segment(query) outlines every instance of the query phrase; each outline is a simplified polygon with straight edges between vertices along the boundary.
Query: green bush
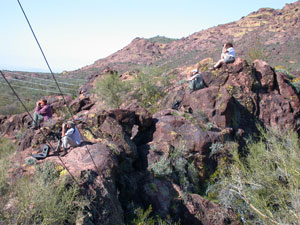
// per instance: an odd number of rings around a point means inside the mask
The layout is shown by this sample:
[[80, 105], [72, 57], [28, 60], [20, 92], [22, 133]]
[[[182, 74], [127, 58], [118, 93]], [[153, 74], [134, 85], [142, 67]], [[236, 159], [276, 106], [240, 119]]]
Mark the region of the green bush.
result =
[[148, 209], [144, 210], [143, 209], [139, 207], [134, 209], [133, 212], [133, 218], [129, 223], [129, 225], [180, 225], [180, 222], [175, 222], [168, 216], [167, 218], [163, 219], [161, 218], [157, 215], [153, 216], [151, 215], [152, 211], [152, 207], [153, 206], [149, 205]]
[[168, 88], [171, 84], [172, 76], [166, 73], [167, 69], [162, 67], [145, 67], [135, 75], [134, 80], [135, 91], [134, 96], [141, 104], [141, 105], [147, 109], [152, 113], [156, 112], [158, 108], [158, 102], [165, 94], [164, 90]]
[[219, 203], [227, 208], [233, 208], [245, 224], [300, 224], [300, 193], [299, 189], [300, 185], [300, 145], [297, 133], [290, 131], [284, 131], [271, 130], [265, 131], [261, 129], [261, 136], [259, 141], [249, 141], [246, 150], [249, 153], [244, 157], [240, 155], [237, 149], [232, 152], [231, 165], [227, 165], [228, 169], [224, 168], [225, 169], [219, 172], [219, 178], [215, 184], [210, 188], [209, 192], [217, 192]]
[[105, 74], [102, 78], [97, 81], [95, 87], [95, 91], [99, 97], [103, 98], [104, 101], [110, 106], [116, 108], [120, 108], [122, 102], [126, 99], [126, 95], [131, 88], [130, 87], [129, 83], [125, 81], [122, 82], [117, 72], [112, 74]]
[[14, 152], [16, 149], [16, 147], [9, 139], [5, 138], [0, 138], [0, 197], [6, 194], [8, 190], [7, 175], [7, 171], [9, 167], [9, 161], [8, 159], [10, 154]]
[[186, 198], [188, 192], [199, 193], [199, 175], [193, 161], [189, 158], [192, 156], [187, 153], [184, 143], [180, 143], [180, 145], [170, 150], [169, 156], [163, 156], [160, 161], [156, 163], [151, 167], [151, 171], [158, 177], [171, 177], [175, 179], [175, 180], [180, 186], [183, 193], [183, 198]]
[[20, 179], [14, 189], [15, 201], [15, 205], [11, 212], [2, 212], [3, 217], [2, 220], [7, 224], [58, 224], [56, 225], [65, 224], [75, 224], [78, 212], [83, 209], [83, 199], [79, 195], [79, 190], [78, 186], [67, 181], [67, 177], [60, 178], [59, 166], [50, 162], [46, 162], [41, 166], [37, 166], [37, 171], [34, 177], [26, 176]]
[[2, 221], [5, 221], [5, 218], [10, 215], [4, 210], [5, 206], [9, 199], [10, 193], [11, 192], [7, 175], [8, 175], [7, 171], [8, 171], [10, 164], [9, 157], [16, 149], [16, 147], [9, 139], [5, 138], [0, 138], [0, 224], [2, 224], [1, 220]]

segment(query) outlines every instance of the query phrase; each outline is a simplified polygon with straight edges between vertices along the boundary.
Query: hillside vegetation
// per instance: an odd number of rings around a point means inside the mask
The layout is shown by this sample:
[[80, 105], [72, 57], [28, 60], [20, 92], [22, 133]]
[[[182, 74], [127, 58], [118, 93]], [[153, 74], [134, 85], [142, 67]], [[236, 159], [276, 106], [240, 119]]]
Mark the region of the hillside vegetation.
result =
[[[294, 70], [299, 63], [296, 57], [298, 53], [299, 21], [300, 1], [286, 5], [282, 10], [264, 9], [252, 13], [238, 21], [204, 30], [179, 40], [157, 37], [150, 39], [136, 38], [130, 45], [110, 56], [82, 69], [62, 74], [58, 81], [66, 92], [70, 86], [74, 91], [63, 101], [60, 95], [44, 96], [50, 103], [54, 113], [52, 118], [42, 123], [39, 129], [31, 129], [32, 121], [27, 113], [12, 115], [0, 115], [0, 224], [36, 224], [117, 225], [197, 225], [300, 224], [299, 180], [300, 146], [300, 73]], [[56, 152], [63, 123], [73, 119], [84, 141], [78, 146], [67, 149], [67, 154]], [[233, 41], [239, 54], [233, 63], [223, 64], [219, 69], [210, 69], [215, 63], [224, 40]], [[54, 91], [48, 78], [35, 85], [28, 83], [27, 87], [39, 87], [39, 92], [35, 94], [19, 89], [22, 98], [29, 98], [29, 104], [48, 90]], [[5, 71], [14, 86], [24, 82], [37, 82], [43, 74], [36, 74], [22, 81], [26, 74]], [[191, 91], [187, 80], [195, 68], [199, 68], [204, 84], [203, 88]], [[37, 160], [31, 155], [41, 151], [46, 143], [51, 150], [45, 159]], [[80, 83], [76, 74], [88, 77], [86, 82]], [[285, 48], [291, 44], [289, 48], [295, 50], [288, 53]], [[287, 58], [288, 54], [294, 58], [294, 62]], [[8, 94], [7, 86], [1, 86]]]

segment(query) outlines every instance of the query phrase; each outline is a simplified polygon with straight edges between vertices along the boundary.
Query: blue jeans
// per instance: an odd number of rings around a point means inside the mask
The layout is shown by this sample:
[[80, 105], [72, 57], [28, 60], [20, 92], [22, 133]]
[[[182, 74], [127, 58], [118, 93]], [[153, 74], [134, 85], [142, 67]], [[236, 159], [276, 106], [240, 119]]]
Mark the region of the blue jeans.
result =
[[36, 127], [34, 128], [38, 127], [39, 124], [44, 121], [44, 116], [39, 114], [35, 111], [33, 117], [33, 127]]

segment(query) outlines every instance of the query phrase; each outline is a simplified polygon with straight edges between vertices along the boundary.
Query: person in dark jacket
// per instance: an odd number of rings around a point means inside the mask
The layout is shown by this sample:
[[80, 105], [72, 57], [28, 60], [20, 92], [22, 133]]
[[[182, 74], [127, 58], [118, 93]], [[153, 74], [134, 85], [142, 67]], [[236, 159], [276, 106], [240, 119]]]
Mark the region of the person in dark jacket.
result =
[[47, 100], [43, 99], [36, 103], [36, 108], [33, 117], [33, 127], [34, 129], [38, 128], [41, 122], [45, 121], [52, 117], [53, 112], [52, 111], [51, 107], [48, 103], [47, 105]]

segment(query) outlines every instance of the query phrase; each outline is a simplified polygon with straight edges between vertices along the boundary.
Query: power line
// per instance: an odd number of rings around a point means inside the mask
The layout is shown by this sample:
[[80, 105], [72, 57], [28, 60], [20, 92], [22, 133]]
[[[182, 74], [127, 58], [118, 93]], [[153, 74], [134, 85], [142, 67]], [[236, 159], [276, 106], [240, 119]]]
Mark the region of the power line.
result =
[[[64, 95], [61, 90], [58, 83], [50, 66], [43, 51], [35, 34], [27, 17], [25, 11], [24, 11], [22, 6], [19, 0], [17, 0], [22, 11], [28, 24], [33, 35], [40, 50], [46, 63], [51, 74], [60, 92], [65, 105], [66, 105], [73, 121], [75, 124], [76, 127], [76, 120], [75, 120], [72, 112], [65, 99]], [[98, 172], [100, 176], [100, 173], [92, 156], [86, 144], [86, 148], [88, 153], [89, 154], [94, 165], [96, 170], [98, 171]], [[79, 129], [78, 131], [80, 132]]]
[[[67, 107], [73, 121], [75, 125], [76, 126], [77, 126], [76, 121], [74, 118], [73, 114], [69, 106], [65, 100], [64, 96], [55, 77], [46, 58], [40, 45], [36, 37], [28, 19], [22, 7], [21, 3], [17, 0], [27, 21], [28, 24], [37, 43], [43, 56], [46, 63], [58, 88], [60, 92], [63, 99], [64, 103]], [[86, 144], [85, 146], [87, 151], [93, 163], [95, 168], [99, 175], [100, 177], [101, 175], [100, 170], [98, 168]], [[80, 131], [78, 130], [81, 136], [82, 136]], [[98, 213], [97, 209], [96, 212]], [[112, 204], [113, 206], [115, 205], [113, 204]]]
[[[12, 84], [10, 85], [12, 86], [22, 88], [27, 89], [39, 91], [51, 93], [57, 94], [61, 94], [61, 92], [59, 92], [48, 90], [41, 89], [28, 87], [18, 85]], [[65, 94], [72, 95], [73, 95], [73, 94], [65, 92]], [[0, 84], [6, 85], [6, 84], [0, 81]]]
[[15, 96], [1, 93], [0, 94], [2, 96], [15, 97]]
[[[40, 80], [50, 82], [54, 83], [52, 82], [55, 82], [51, 80], [51, 77], [50, 79], [46, 79], [34, 77], [23, 75], [22, 74], [10, 73], [10, 75], [15, 76], [25, 77], [27, 78]], [[71, 83], [57, 82], [60, 84], [71, 86], [80, 86], [80, 84]], [[10, 77], [9, 79], [11, 79]]]
[[[25, 110], [31, 119], [33, 122], [34, 120], [32, 116], [23, 102], [15, 91], [11, 84], [9, 82], [6, 78], [3, 72], [0, 69], [0, 72], [2, 76], [6, 82], [13, 92], [14, 94], [22, 105]], [[75, 178], [71, 173], [67, 167], [66, 167], [64, 162], [62, 160], [60, 156], [58, 154], [58, 157], [61, 162], [63, 166], [67, 171], [75, 182], [76, 182], [78, 186], [79, 184]], [[44, 133], [42, 129], [40, 129], [40, 130], [42, 134], [46, 140], [46, 141], [49, 145], [53, 152], [55, 151], [51, 143], [46, 139], [48, 139], [46, 135]]]
[[[37, 83], [24, 80], [12, 78], [7, 79], [9, 80], [13, 80], [19, 82], [28, 83], [37, 85], [49, 87], [54, 88], [56, 88], [56, 86], [52, 86], [45, 84], [41, 84]], [[64, 89], [72, 90], [76, 91], [77, 89], [62, 87]]]

